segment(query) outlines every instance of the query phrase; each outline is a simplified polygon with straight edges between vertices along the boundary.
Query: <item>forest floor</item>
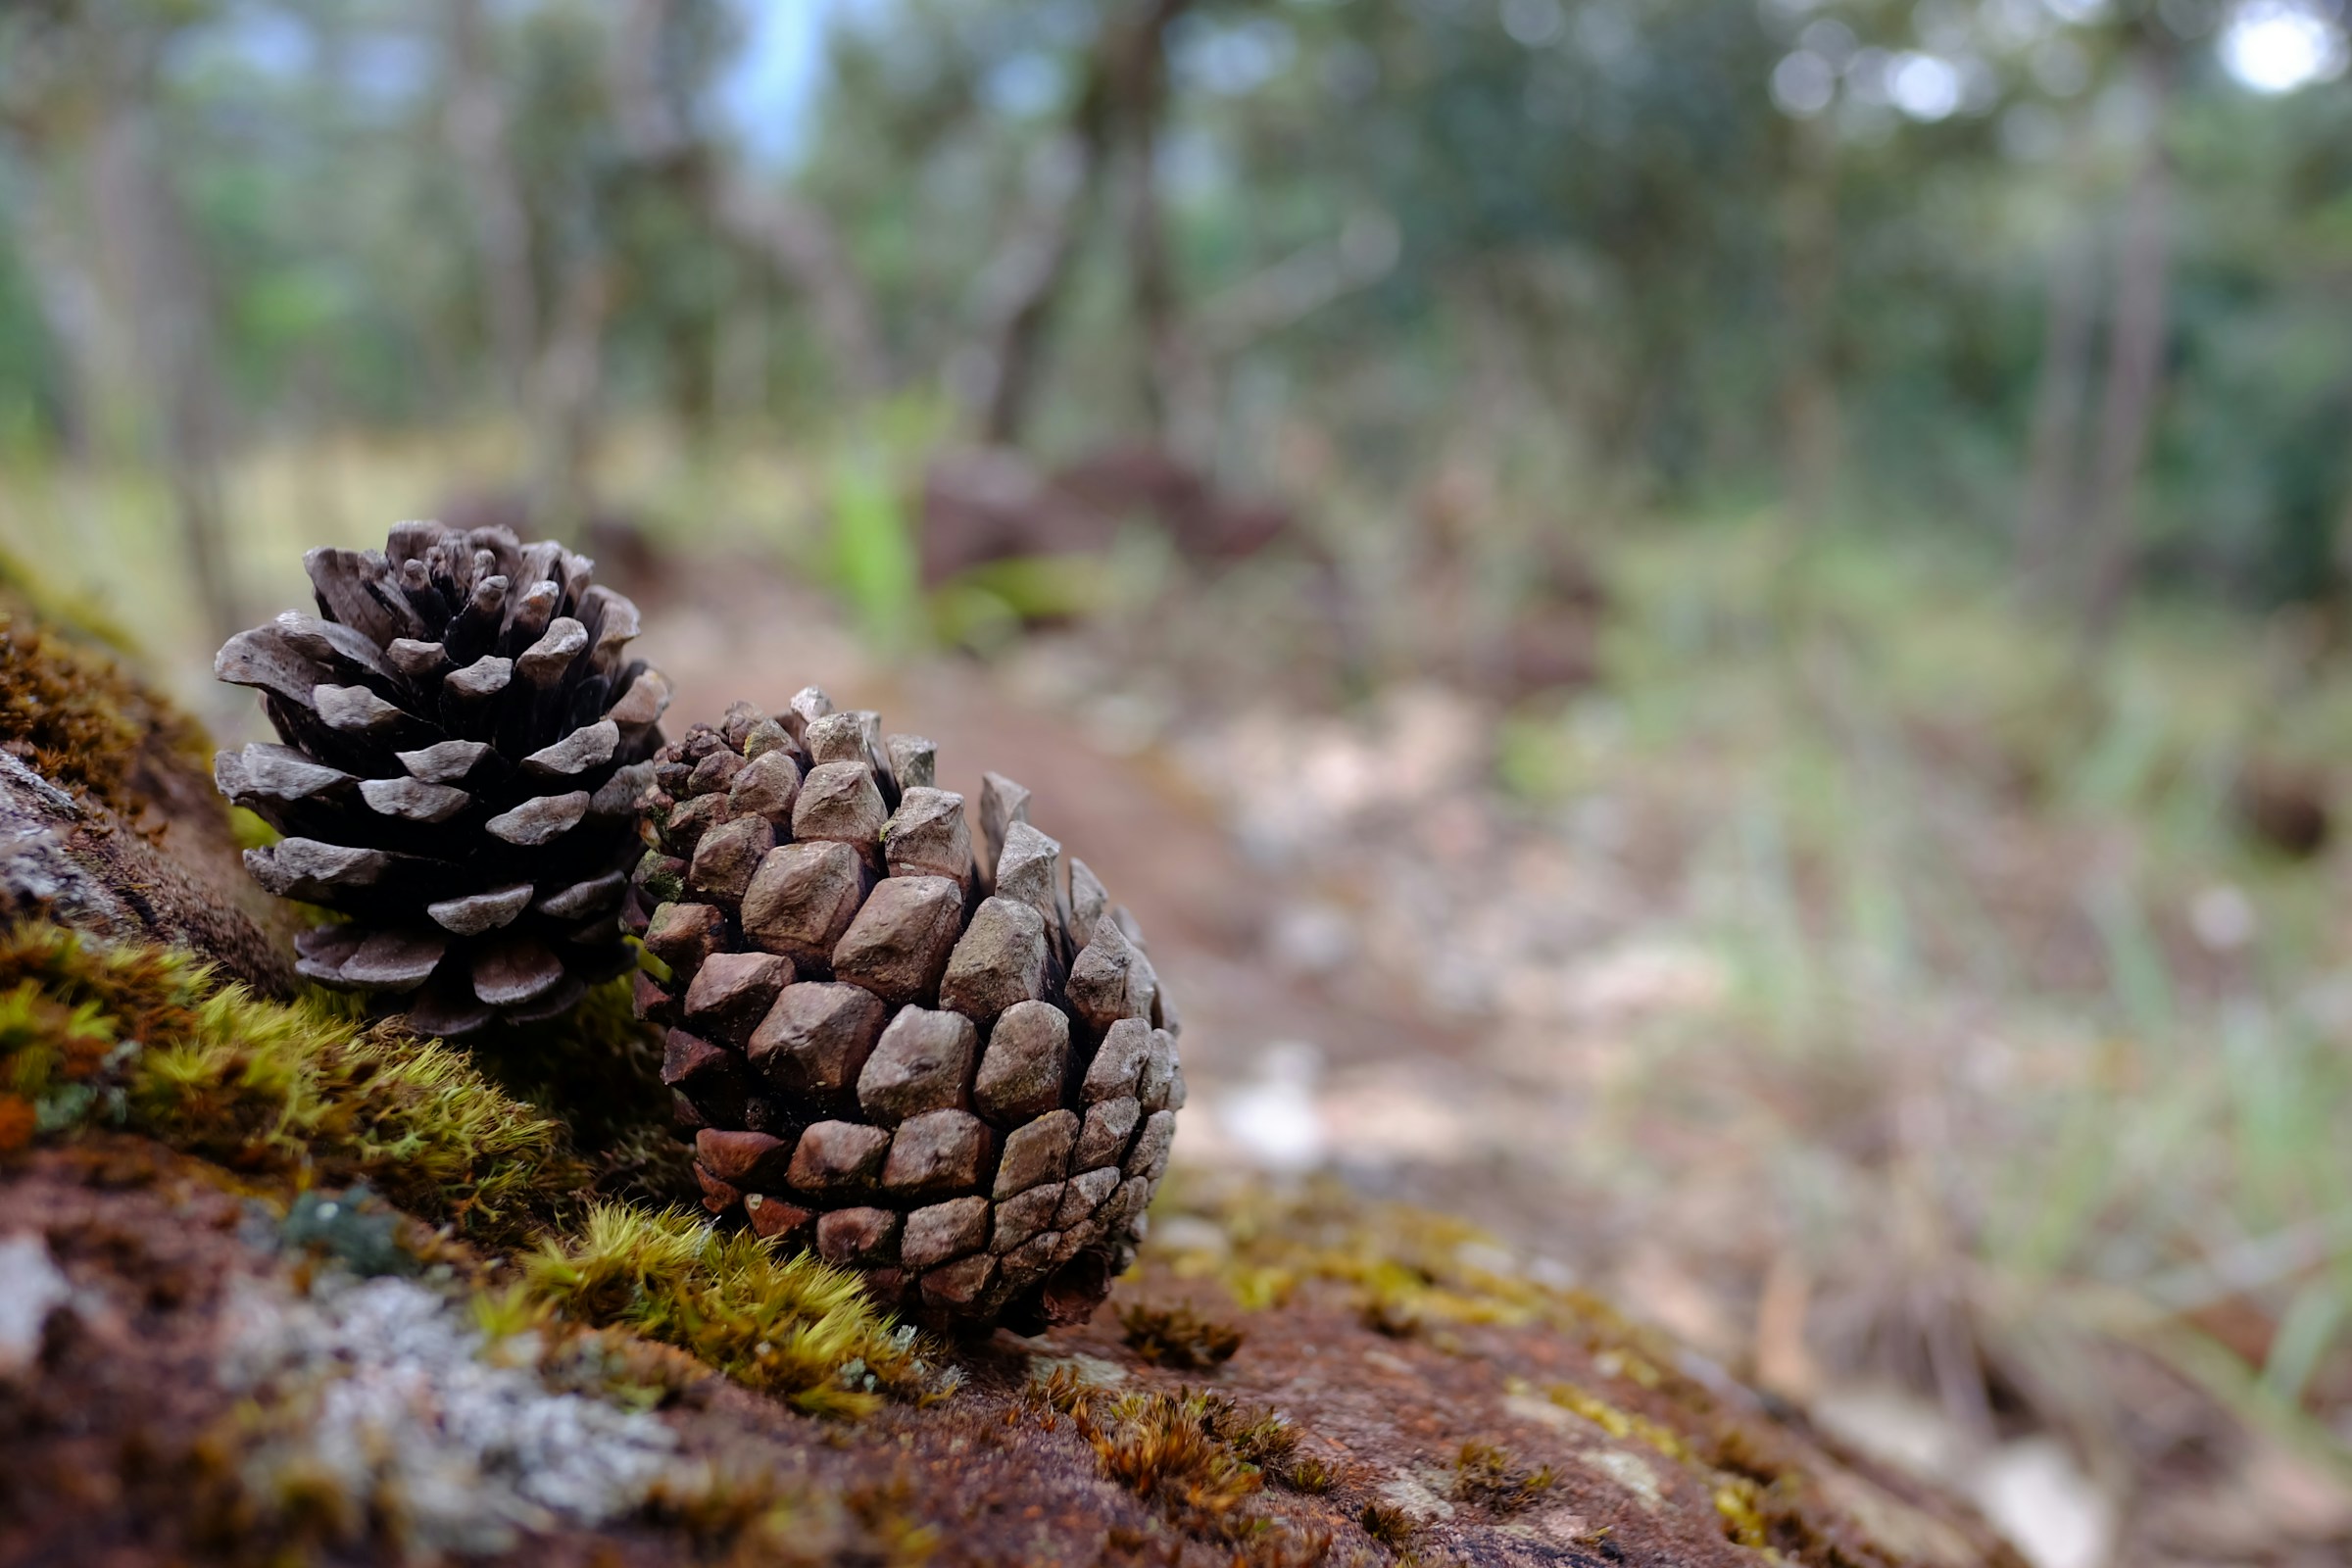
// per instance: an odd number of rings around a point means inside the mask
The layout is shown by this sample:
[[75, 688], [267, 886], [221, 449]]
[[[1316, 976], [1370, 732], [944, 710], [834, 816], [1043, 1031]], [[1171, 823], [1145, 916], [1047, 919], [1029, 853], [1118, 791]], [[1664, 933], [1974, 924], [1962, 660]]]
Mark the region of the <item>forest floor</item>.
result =
[[[486, 1075], [494, 1062], [285, 992], [275, 940], [220, 891], [234, 861], [191, 734], [80, 642], [46, 641], [9, 605], [0, 646], [47, 652], [0, 681], [9, 745], [0, 782], [9, 845], [0, 1015], [0, 1563], [239, 1561], [662, 1563], [1479, 1563], [1730, 1568], [1765, 1552], [1814, 1568], [2016, 1568], [2017, 1557], [1944, 1494], [1826, 1437], [1680, 1345], [1558, 1280], [1556, 1267], [1461, 1220], [1196, 1158], [1155, 1206], [1145, 1259], [1092, 1321], [1044, 1336], [934, 1341], [893, 1331], [853, 1286], [807, 1260], [711, 1241], [700, 1216], [580, 1203], [591, 1126], [558, 1118], [596, 1096], [594, 1063], [627, 1021], [551, 1023], [577, 1092], [523, 1103]], [[1150, 863], [1104, 862], [1182, 913], [1163, 953], [1199, 974], [1209, 1063], [1253, 1022], [1370, 1019], [1216, 981], [1252, 889], [1220, 905], [1152, 850]], [[1160, 817], [1116, 767], [1086, 778], [1055, 775], [1103, 806], [1069, 824], [1150, 836]], [[910, 701], [951, 744], [981, 711], [950, 682]], [[1052, 726], [1021, 734], [1009, 709], [989, 729], [1054, 765]], [[1164, 850], [1238, 871], [1176, 815]], [[766, 626], [791, 603], [772, 587], [745, 601]], [[681, 675], [716, 677], [689, 647]]]
[[[782, 585], [756, 560], [692, 569], [694, 614], [662, 617], [684, 711], [782, 699], [807, 680], [937, 741], [951, 788], [995, 767], [1036, 790], [1035, 815], [1139, 911], [1187, 1011], [1187, 1066], [1198, 1088], [1178, 1158], [1200, 1170], [1250, 1170], [1277, 1188], [1314, 1173], [1471, 1217], [1532, 1255], [1544, 1278], [1589, 1284], [1868, 1449], [1968, 1494], [2041, 1564], [2337, 1561], [2352, 1537], [2352, 1361], [2323, 1334], [2287, 1400], [2277, 1397], [2280, 1321], [2341, 1251], [2327, 1130], [2344, 1079], [2325, 1061], [2336, 926], [2323, 914], [2335, 872], [2172, 830], [2162, 814], [2192, 787], [2224, 817], [2231, 786], [2175, 726], [2215, 693], [2176, 688], [2168, 720], [2115, 719], [2083, 738], [2082, 770], [2140, 768], [2141, 779], [2021, 781], [2055, 714], [2040, 679], [1994, 669], [1964, 700], [1918, 714], [1887, 704], [1869, 623], [1834, 628], [1824, 649], [1699, 649], [1696, 661], [1751, 659], [1759, 671], [1656, 669], [1650, 687], [1529, 709], [1428, 684], [1394, 684], [1345, 712], [1142, 637], [1072, 629], [995, 659], [873, 660], [820, 596]], [[2312, 1207], [2266, 1210], [2246, 1199], [2264, 1161]], [[1917, 660], [1970, 645], [1947, 616], [1911, 627]], [[2213, 1165], [2211, 1190], [2153, 1190], [2163, 1169]], [[1767, 758], [1740, 754], [1742, 735], [1780, 718]], [[1661, 714], [1669, 699], [1695, 702], [1703, 718]]]
[[[2352, 852], [2297, 838], [2352, 783], [2352, 694], [2337, 634], [2320, 621], [2157, 606], [2094, 662], [1974, 560], [1892, 539], [1802, 534], [1774, 519], [1658, 525], [1593, 545], [1597, 595], [1550, 607], [1594, 653], [1582, 684], [1498, 691], [1458, 655], [1494, 604], [1388, 560], [1342, 559], [1360, 614], [1338, 628], [1293, 567], [1111, 562], [1096, 616], [969, 656], [874, 649], [821, 531], [752, 522], [735, 503], [750, 493], [821, 512], [823, 487], [788, 466], [700, 488], [657, 471], [643, 488], [697, 523], [655, 528], [645, 649], [680, 682], [679, 715], [781, 701], [806, 682], [940, 742], [943, 784], [1005, 771], [1036, 791], [1035, 817], [1137, 910], [1183, 1006], [1194, 1100], [1176, 1149], [1180, 1167], [1279, 1194], [1336, 1174], [1355, 1193], [1435, 1205], [1492, 1230], [1529, 1279], [1592, 1287], [1848, 1444], [1970, 1495], [2039, 1566], [2338, 1563], [2352, 1541], [2352, 1152], [2340, 1135], [2352, 1113]], [[350, 459], [250, 479], [253, 553], [277, 582], [296, 540], [401, 485]], [[117, 615], [176, 646], [187, 606], [126, 577]], [[97, 503], [51, 510], [136, 557], [137, 533]]]

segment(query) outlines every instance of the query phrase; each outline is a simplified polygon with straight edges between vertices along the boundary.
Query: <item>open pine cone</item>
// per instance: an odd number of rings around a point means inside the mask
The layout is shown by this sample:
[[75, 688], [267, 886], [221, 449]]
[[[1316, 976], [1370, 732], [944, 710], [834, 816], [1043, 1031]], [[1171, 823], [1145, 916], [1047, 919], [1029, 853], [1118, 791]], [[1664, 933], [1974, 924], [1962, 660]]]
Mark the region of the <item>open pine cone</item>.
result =
[[1081, 860], [1062, 870], [1059, 845], [1027, 822], [1027, 790], [989, 773], [979, 805], [977, 863], [962, 796], [937, 788], [930, 742], [882, 733], [873, 712], [839, 712], [811, 687], [776, 719], [739, 704], [720, 730], [699, 725], [659, 754], [631, 916], [672, 979], [637, 978], [640, 1014], [668, 1026], [663, 1075], [694, 1140], [707, 1207], [861, 1272], [877, 1295], [933, 1323], [1035, 1329], [1087, 1316], [1132, 1258], [1185, 1096], [1173, 1015], [1132, 921]]
[[288, 613], [228, 640], [215, 662], [220, 679], [258, 689], [283, 745], [254, 744], [215, 760], [219, 788], [288, 836], [244, 858], [254, 877], [272, 893], [324, 906], [350, 917], [304, 934], [298, 970], [328, 985], [370, 992], [424, 1033], [465, 1034], [493, 1021], [552, 1017], [632, 962], [617, 920], [635, 846], [635, 804], [648, 785], [669, 689], [660, 673], [624, 656], [639, 619], [630, 601], [590, 581], [593, 563], [550, 541], [524, 545], [503, 527], [461, 532], [425, 520], [396, 525], [383, 552], [314, 549], [304, 558], [320, 614]]

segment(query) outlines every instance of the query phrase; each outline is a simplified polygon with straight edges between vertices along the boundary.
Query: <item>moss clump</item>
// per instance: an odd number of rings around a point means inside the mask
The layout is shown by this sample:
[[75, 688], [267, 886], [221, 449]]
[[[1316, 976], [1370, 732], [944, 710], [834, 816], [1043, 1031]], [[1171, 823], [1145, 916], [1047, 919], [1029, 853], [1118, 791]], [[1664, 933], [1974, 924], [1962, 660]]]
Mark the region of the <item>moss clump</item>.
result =
[[122, 1089], [106, 1081], [108, 1068], [120, 1059], [114, 1024], [94, 1003], [67, 1004], [45, 994], [32, 982], [22, 982], [0, 996], [0, 1155], [23, 1149], [41, 1133], [62, 1130], [105, 1109], [121, 1113]]
[[685, 1349], [750, 1388], [774, 1395], [814, 1415], [855, 1416], [871, 1413], [887, 1396], [926, 1401], [953, 1390], [957, 1374], [938, 1371], [927, 1360], [911, 1327], [899, 1327], [868, 1300], [857, 1277], [807, 1255], [782, 1255], [771, 1243], [745, 1232], [725, 1233], [683, 1210], [652, 1211], [614, 1202], [592, 1203], [576, 1237], [551, 1238], [525, 1264], [531, 1289], [574, 1319], [623, 1327]]
[[660, 1030], [635, 1018], [627, 978], [597, 987], [564, 1017], [527, 1025], [498, 1025], [467, 1038], [466, 1045], [476, 1065], [510, 1093], [561, 1118], [573, 1148], [592, 1166], [592, 1184], [600, 1195], [666, 1204], [697, 1200], [690, 1147], [676, 1135], [669, 1089], [660, 1079], [662, 1052]]
[[1142, 1496], [1185, 1534], [1211, 1541], [1236, 1541], [1250, 1534], [1255, 1521], [1244, 1506], [1262, 1490], [1261, 1476], [1218, 1431], [1218, 1412], [1210, 1396], [1181, 1391], [1127, 1394], [1109, 1402], [1101, 1420], [1086, 1419], [1085, 1432], [1104, 1475]]
[[683, 1534], [697, 1549], [699, 1560], [752, 1568], [806, 1568], [844, 1563], [871, 1564], [875, 1568], [913, 1568], [932, 1559], [941, 1543], [937, 1529], [916, 1523], [910, 1508], [911, 1490], [902, 1482], [849, 1487], [837, 1495], [792, 1487], [768, 1470], [731, 1470], [708, 1463], [680, 1469], [657, 1484], [644, 1510], [647, 1519]]
[[1123, 1343], [1147, 1363], [1181, 1370], [1200, 1370], [1218, 1366], [1231, 1359], [1243, 1343], [1244, 1335], [1230, 1325], [1199, 1314], [1188, 1304], [1179, 1303], [1171, 1307], [1137, 1302], [1120, 1308]]
[[1296, 1195], [1234, 1189], [1215, 1199], [1177, 1188], [1161, 1199], [1162, 1210], [1200, 1212], [1214, 1220], [1231, 1244], [1220, 1255], [1179, 1255], [1173, 1262], [1179, 1277], [1215, 1277], [1247, 1311], [1281, 1306], [1304, 1281], [1333, 1281], [1352, 1287], [1361, 1318], [1378, 1332], [1400, 1338], [1420, 1333], [1429, 1323], [1516, 1325], [1562, 1318], [1573, 1310], [1570, 1296], [1523, 1278], [1494, 1273], [1463, 1260], [1493, 1239], [1467, 1222], [1403, 1205], [1368, 1205], [1334, 1186], [1315, 1186]]
[[181, 765], [202, 759], [207, 747], [198, 726], [135, 683], [106, 655], [45, 628], [5, 599], [0, 599], [0, 743], [53, 782], [130, 817], [142, 807], [141, 772], [168, 757]]
[[1133, 1392], [1112, 1397], [1079, 1381], [1064, 1368], [1025, 1388], [1022, 1406], [1070, 1415], [1096, 1454], [1102, 1472], [1151, 1504], [1166, 1524], [1193, 1540], [1236, 1549], [1232, 1561], [1254, 1568], [1322, 1561], [1331, 1544], [1327, 1532], [1300, 1530], [1253, 1505], [1268, 1481], [1298, 1492], [1327, 1492], [1333, 1478], [1319, 1461], [1299, 1458], [1299, 1433], [1277, 1411], [1243, 1406], [1219, 1395], [1189, 1390]]
[[1416, 1532], [1415, 1522], [1405, 1510], [1393, 1504], [1375, 1500], [1365, 1503], [1358, 1514], [1358, 1523], [1372, 1539], [1396, 1551], [1406, 1548]]
[[118, 1125], [246, 1174], [341, 1185], [363, 1181], [412, 1213], [457, 1221], [467, 1234], [491, 1241], [518, 1240], [534, 1232], [585, 1179], [557, 1122], [497, 1091], [461, 1053], [382, 1027], [362, 1028], [314, 1004], [264, 1002], [186, 955], [154, 948], [104, 945], [46, 923], [28, 921], [0, 934], [0, 1130], [58, 1133], [85, 1123]]
[[1456, 1457], [1452, 1489], [1455, 1497], [1498, 1515], [1513, 1513], [1530, 1506], [1556, 1483], [1556, 1474], [1549, 1465], [1527, 1470], [1501, 1446], [1474, 1440], [1463, 1445]]

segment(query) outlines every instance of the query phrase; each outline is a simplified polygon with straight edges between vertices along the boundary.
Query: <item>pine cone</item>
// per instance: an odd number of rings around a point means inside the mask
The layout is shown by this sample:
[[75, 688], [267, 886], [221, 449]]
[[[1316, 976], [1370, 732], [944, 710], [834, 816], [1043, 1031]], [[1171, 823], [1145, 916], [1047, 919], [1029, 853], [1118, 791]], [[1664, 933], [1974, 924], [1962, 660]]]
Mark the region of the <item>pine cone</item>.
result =
[[320, 616], [291, 612], [228, 640], [215, 661], [220, 679], [258, 689], [283, 745], [255, 744], [216, 758], [218, 787], [289, 836], [244, 857], [252, 874], [269, 892], [328, 906], [351, 917], [304, 934], [298, 971], [328, 985], [373, 993], [380, 1006], [406, 1010], [417, 1031], [448, 1035], [556, 1015], [632, 961], [617, 919], [633, 858], [636, 804], [649, 785], [668, 686], [659, 672], [623, 657], [639, 618], [630, 601], [590, 581], [593, 563], [550, 541], [524, 545], [504, 527], [462, 532], [425, 520], [396, 525], [383, 553], [318, 549], [305, 555]]
[[838, 711], [812, 687], [776, 719], [738, 704], [719, 730], [700, 724], [660, 753], [630, 916], [671, 979], [637, 978], [640, 1015], [667, 1026], [664, 1071], [681, 1121], [693, 1131], [706, 1206], [861, 1272], [876, 1295], [931, 1323], [1035, 1329], [1087, 1316], [1132, 1258], [1185, 1096], [1173, 1016], [1132, 920], [1081, 860], [1062, 875], [1059, 845], [1027, 822], [1027, 790], [989, 773], [979, 802], [977, 865], [962, 796], [936, 788], [934, 748], [922, 738], [881, 735], [877, 714]]

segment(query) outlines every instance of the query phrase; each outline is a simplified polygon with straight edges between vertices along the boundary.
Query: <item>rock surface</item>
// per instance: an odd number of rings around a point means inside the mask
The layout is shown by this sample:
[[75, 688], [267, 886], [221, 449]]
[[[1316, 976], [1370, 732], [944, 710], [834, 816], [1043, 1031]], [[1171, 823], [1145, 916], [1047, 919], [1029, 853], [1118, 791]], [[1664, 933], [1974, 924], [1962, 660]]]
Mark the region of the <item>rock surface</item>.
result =
[[[519, 1531], [487, 1492], [435, 1500], [431, 1528], [514, 1563], [706, 1561], [717, 1523], [690, 1525], [657, 1498], [712, 1463], [784, 1494], [858, 1499], [846, 1521], [816, 1506], [795, 1514], [810, 1562], [892, 1561], [886, 1543], [925, 1542], [932, 1562], [1087, 1565], [1124, 1559], [1188, 1565], [1424, 1562], [1740, 1568], [1769, 1560], [1748, 1540], [1810, 1568], [2021, 1568], [1979, 1522], [1898, 1477], [1835, 1454], [1780, 1421], [1730, 1380], [1592, 1301], [1447, 1260], [1465, 1234], [1446, 1222], [1379, 1214], [1328, 1197], [1306, 1204], [1162, 1203], [1163, 1240], [1090, 1323], [1028, 1341], [1004, 1333], [960, 1351], [965, 1385], [945, 1401], [847, 1424], [794, 1413], [654, 1347], [610, 1348], [674, 1390], [655, 1417], [598, 1469], [595, 1449], [552, 1448], [595, 1484]], [[394, 1540], [255, 1509], [222, 1442], [294, 1417], [272, 1395], [248, 1409], [220, 1358], [257, 1290], [290, 1299], [302, 1252], [286, 1250], [226, 1173], [129, 1137], [105, 1134], [0, 1165], [7, 1235], [42, 1245], [69, 1286], [41, 1310], [47, 1350], [32, 1377], [0, 1378], [0, 1561], [209, 1562], [307, 1543], [349, 1562], [402, 1562]], [[1222, 1510], [1182, 1507], [1181, 1489], [1144, 1494], [1120, 1480], [1119, 1462], [1186, 1394], [1204, 1394], [1252, 1422], [1279, 1416], [1296, 1452], [1240, 1481]], [[991, 1260], [930, 1261], [968, 1244], [971, 1217], [952, 1203], [914, 1210], [835, 1209], [814, 1242], [844, 1259], [898, 1253], [941, 1294], [970, 1288]], [[1372, 1265], [1393, 1247], [1393, 1267], [1430, 1268], [1453, 1302], [1405, 1326], [1373, 1327], [1362, 1286], [1338, 1275]], [[1165, 1345], [1120, 1320], [1122, 1306], [1148, 1328], [1182, 1309], [1241, 1333], [1239, 1351], [1207, 1372], [1165, 1365]], [[1288, 1255], [1293, 1280], [1281, 1304], [1241, 1311], [1227, 1287]], [[1499, 1493], [1462, 1462], [1470, 1444], [1496, 1449], [1509, 1470], [1548, 1481]]]
[[233, 882], [203, 862], [229, 847], [225, 823], [184, 818], [165, 831], [198, 841], [185, 857], [168, 854], [101, 804], [74, 798], [9, 754], [0, 753], [0, 907], [14, 915], [38, 914], [106, 938], [170, 942], [210, 954], [257, 986], [277, 994], [290, 993], [295, 979], [285, 915], [232, 892]]

